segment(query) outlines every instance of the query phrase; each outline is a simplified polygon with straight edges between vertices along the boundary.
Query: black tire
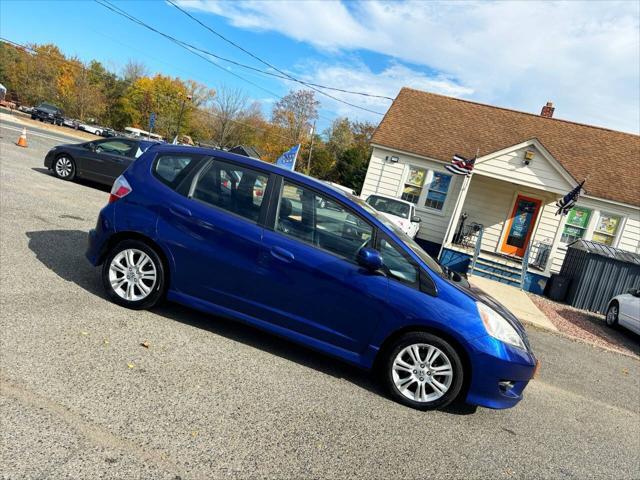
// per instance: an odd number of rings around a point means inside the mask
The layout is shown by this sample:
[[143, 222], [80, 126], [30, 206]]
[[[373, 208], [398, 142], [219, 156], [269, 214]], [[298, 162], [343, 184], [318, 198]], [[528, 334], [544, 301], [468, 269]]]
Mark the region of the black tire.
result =
[[[464, 368], [458, 352], [445, 340], [435, 335], [424, 332], [409, 332], [398, 339], [387, 350], [380, 365], [382, 369], [380, 376], [385, 387], [393, 399], [404, 405], [420, 410], [431, 410], [443, 408], [455, 400], [461, 392], [464, 381]], [[446, 363], [445, 360], [449, 361], [452, 373], [450, 384], [445, 392], [438, 398], [431, 400], [418, 401], [404, 396], [413, 394], [410, 388], [405, 389], [405, 393], [401, 392], [394, 380], [394, 362], [399, 353], [409, 346], [418, 344], [436, 347], [440, 352], [434, 363], [438, 369], [438, 362]], [[431, 368], [425, 361], [428, 370], [415, 370], [406, 373], [408, 379], [414, 372], [425, 372], [423, 377], [412, 375], [416, 378], [415, 383], [406, 384], [410, 387], [415, 385], [415, 389], [419, 388], [418, 380], [438, 377], [440, 383], [445, 378], [431, 372]], [[431, 391], [430, 395], [436, 393], [436, 389], [428, 384], [429, 380], [425, 380], [424, 392]], [[428, 350], [424, 347], [420, 347], [420, 356]], [[444, 353], [445, 358], [439, 356]]]
[[54, 174], [57, 178], [64, 180], [69, 181], [73, 180], [76, 176], [77, 171], [76, 166], [74, 159], [70, 156], [66, 154], [61, 154], [56, 157], [51, 167]]
[[[136, 310], [152, 308], [160, 303], [164, 299], [166, 276], [165, 267], [158, 253], [151, 247], [142, 241], [136, 240], [125, 240], [118, 243], [108, 254], [103, 265], [102, 272], [102, 277], [103, 285], [107, 294], [111, 301], [124, 307]], [[129, 300], [120, 295], [112, 285], [110, 277], [111, 264], [118, 255], [125, 250], [142, 252], [147, 255], [155, 268], [156, 278], [155, 283], [151, 286], [150, 291], [145, 297], [137, 300]], [[137, 288], [139, 293], [143, 293], [141, 288], [135, 287], [131, 290], [135, 293], [135, 288]]]
[[606, 323], [608, 327], [615, 328], [618, 324], [619, 304], [616, 300], [609, 305], [605, 318]]

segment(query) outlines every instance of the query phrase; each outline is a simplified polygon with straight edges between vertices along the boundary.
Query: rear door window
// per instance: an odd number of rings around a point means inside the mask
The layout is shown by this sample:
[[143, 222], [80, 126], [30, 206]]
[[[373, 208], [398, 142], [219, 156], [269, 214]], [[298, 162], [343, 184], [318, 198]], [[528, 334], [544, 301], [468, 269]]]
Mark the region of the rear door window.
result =
[[191, 198], [195, 199], [245, 218], [254, 222], [258, 222], [269, 178], [268, 174], [242, 166], [217, 160], [214, 159], [208, 167], [198, 176], [190, 194]]

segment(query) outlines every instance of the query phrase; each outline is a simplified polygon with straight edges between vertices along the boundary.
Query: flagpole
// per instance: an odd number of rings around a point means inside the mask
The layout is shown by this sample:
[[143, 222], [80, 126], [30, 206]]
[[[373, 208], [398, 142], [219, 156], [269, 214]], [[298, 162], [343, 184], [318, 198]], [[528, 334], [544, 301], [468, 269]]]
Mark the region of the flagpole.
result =
[[462, 186], [461, 186], [452, 214], [451, 219], [449, 223], [442, 243], [439, 251], [438, 258], [439, 259], [441, 255], [447, 241], [453, 225], [454, 219], [459, 218], [459, 215], [456, 213], [459, 207], [460, 202], [464, 195], [473, 175], [473, 170], [470, 175], [465, 175]]
[[310, 175], [310, 170], [312, 154], [313, 147], [314, 141], [314, 137], [316, 122], [314, 119], [314, 123], [312, 128], [311, 129], [311, 138], [310, 147], [307, 164], [307, 174]]
[[454, 219], [459, 218], [459, 214], [456, 213], [458, 209], [460, 202], [464, 195], [470, 183], [472, 177], [475, 171], [475, 163], [477, 160], [479, 153], [479, 148], [478, 146], [474, 160], [473, 168], [469, 174], [465, 176], [455, 205], [453, 210], [451, 219], [449, 223], [442, 243], [439, 251], [438, 258], [439, 259], [441, 255], [445, 245], [448, 239], [452, 227], [454, 223]]

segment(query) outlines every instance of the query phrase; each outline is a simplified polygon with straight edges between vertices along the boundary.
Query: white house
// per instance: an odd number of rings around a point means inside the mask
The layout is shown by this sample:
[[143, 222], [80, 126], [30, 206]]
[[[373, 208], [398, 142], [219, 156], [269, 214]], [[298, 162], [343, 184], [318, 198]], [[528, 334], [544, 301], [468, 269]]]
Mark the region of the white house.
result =
[[[526, 284], [528, 290], [540, 292], [551, 274], [559, 271], [569, 243], [579, 238], [595, 241], [640, 254], [640, 136], [553, 118], [554, 107], [550, 102], [543, 107], [540, 116], [404, 88], [399, 94], [372, 138], [373, 150], [362, 192], [362, 197], [377, 193], [399, 197], [414, 202], [421, 224], [417, 239], [426, 250], [444, 263], [460, 270], [466, 270], [476, 242], [479, 228], [473, 229], [473, 224], [481, 225], [480, 254], [473, 272], [506, 283], [518, 284], [521, 272], [522, 259], [528, 244], [530, 269]], [[584, 190], [575, 208], [566, 216], [557, 216], [555, 202], [585, 179]], [[455, 153], [471, 159], [478, 154], [472, 177], [453, 175], [444, 168]]]

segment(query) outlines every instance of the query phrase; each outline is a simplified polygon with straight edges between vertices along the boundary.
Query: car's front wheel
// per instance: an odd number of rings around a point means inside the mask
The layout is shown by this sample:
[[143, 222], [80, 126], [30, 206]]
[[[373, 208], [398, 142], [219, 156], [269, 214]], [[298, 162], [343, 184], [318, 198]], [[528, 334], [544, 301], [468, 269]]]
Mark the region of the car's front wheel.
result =
[[70, 157], [66, 155], [59, 155], [55, 160], [53, 166], [53, 171], [56, 177], [65, 180], [71, 180], [75, 177], [76, 173], [76, 168], [74, 160]]
[[150, 308], [159, 303], [163, 297], [165, 282], [165, 272], [163, 264], [157, 252], [145, 243], [137, 240], [126, 240], [117, 244], [108, 255], [103, 265], [102, 278], [104, 287], [111, 300], [118, 304], [131, 309], [143, 309]]
[[464, 372], [462, 363], [459, 355], [449, 343], [440, 337], [424, 332], [411, 332], [402, 336], [387, 350], [387, 354], [383, 363], [383, 380], [391, 396], [399, 402], [416, 409], [427, 410], [442, 408], [454, 401], [462, 389]]
[[618, 323], [619, 305], [615, 300], [609, 307], [607, 311], [605, 319], [606, 323], [609, 327], [615, 327]]

